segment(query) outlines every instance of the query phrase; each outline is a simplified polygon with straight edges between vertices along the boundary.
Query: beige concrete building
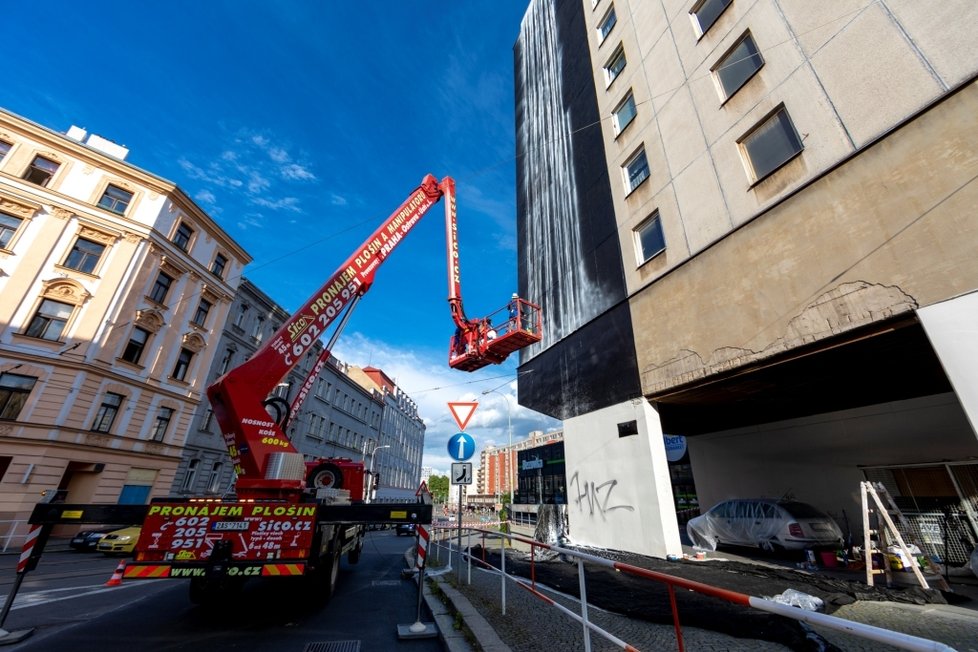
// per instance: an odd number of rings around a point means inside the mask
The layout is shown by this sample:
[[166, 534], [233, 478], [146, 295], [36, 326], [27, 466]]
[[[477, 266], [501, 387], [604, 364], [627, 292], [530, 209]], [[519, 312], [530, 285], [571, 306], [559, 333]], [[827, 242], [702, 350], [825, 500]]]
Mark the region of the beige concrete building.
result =
[[[978, 52], [969, 26], [978, 23], [978, 3], [959, 1], [859, 0], [826, 3], [801, 0], [583, 0], [577, 4], [535, 0], [526, 15], [517, 49], [517, 118], [520, 154], [521, 294], [541, 304], [550, 322], [543, 344], [522, 357], [520, 403], [564, 419], [567, 472], [580, 474], [590, 488], [614, 487], [614, 495], [586, 491], [570, 500], [571, 529], [582, 542], [662, 555], [680, 550], [662, 442], [663, 435], [685, 435], [701, 506], [708, 507], [725, 498], [794, 495], [860, 527], [859, 481], [880, 480], [928, 533], [944, 509], [952, 509], [964, 540], [978, 537]], [[931, 538], [934, 554], [959, 562], [962, 553]]]
[[194, 410], [203, 398], [204, 384], [241, 270], [251, 258], [175, 184], [124, 162], [128, 150], [74, 126], [63, 135], [6, 112], [0, 112], [0, 501], [1, 528], [27, 516], [43, 490], [60, 489], [70, 503], [141, 503], [170, 489]]

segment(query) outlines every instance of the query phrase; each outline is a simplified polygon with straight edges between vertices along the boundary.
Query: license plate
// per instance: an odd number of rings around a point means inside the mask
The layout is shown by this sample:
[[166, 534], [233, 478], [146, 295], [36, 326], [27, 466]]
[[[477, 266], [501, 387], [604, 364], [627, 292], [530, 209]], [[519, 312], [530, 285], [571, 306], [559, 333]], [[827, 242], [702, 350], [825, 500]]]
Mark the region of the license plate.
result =
[[214, 531], [247, 531], [249, 526], [248, 522], [242, 521], [218, 521], [213, 524]]

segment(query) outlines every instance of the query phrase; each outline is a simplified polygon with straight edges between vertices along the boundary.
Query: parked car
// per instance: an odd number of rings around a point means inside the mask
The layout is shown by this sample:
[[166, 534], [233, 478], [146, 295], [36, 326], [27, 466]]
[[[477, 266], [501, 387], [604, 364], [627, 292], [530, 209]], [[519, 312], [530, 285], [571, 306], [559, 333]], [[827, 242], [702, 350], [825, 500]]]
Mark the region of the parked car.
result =
[[138, 540], [141, 530], [141, 526], [132, 526], [115, 530], [104, 535], [98, 543], [97, 548], [98, 551], [110, 556], [115, 555], [127, 555], [132, 553], [135, 545]]
[[69, 542], [69, 547], [76, 550], [83, 551], [96, 551], [98, 542], [107, 534], [122, 527], [115, 525], [95, 529], [79, 531]]
[[758, 499], [734, 499], [719, 503], [700, 516], [692, 518], [687, 524], [687, 533], [694, 547], [713, 550], [719, 545], [750, 546], [770, 551], [779, 550], [798, 550], [810, 548], [842, 548], [844, 538], [840, 528], [830, 516], [809, 504], [792, 500]]
[[415, 535], [415, 525], [411, 523], [400, 523], [396, 525], [396, 535], [399, 536], [406, 534], [407, 535]]

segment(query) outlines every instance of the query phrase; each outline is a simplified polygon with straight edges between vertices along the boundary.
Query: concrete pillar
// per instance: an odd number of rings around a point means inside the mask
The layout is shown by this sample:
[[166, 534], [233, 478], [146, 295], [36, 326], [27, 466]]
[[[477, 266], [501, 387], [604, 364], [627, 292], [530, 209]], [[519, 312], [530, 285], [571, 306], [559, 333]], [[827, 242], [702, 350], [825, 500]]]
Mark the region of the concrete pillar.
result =
[[972, 429], [978, 438], [978, 291], [967, 294], [919, 309], [917, 313], [925, 331], [950, 381], [970, 423]]
[[564, 434], [570, 538], [574, 543], [628, 551], [663, 558], [668, 554], [682, 554], [682, 550], [659, 415], [645, 399], [636, 399], [564, 421]]

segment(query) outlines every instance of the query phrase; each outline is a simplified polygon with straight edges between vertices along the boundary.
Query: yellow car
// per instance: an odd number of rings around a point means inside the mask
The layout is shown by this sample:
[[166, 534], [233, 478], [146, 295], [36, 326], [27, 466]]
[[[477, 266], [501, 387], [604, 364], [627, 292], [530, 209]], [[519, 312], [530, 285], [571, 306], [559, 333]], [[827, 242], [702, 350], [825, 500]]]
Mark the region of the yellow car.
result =
[[118, 555], [125, 555], [132, 554], [135, 545], [139, 538], [141, 526], [132, 526], [113, 531], [103, 536], [99, 541], [97, 545], [97, 550], [109, 556]]

